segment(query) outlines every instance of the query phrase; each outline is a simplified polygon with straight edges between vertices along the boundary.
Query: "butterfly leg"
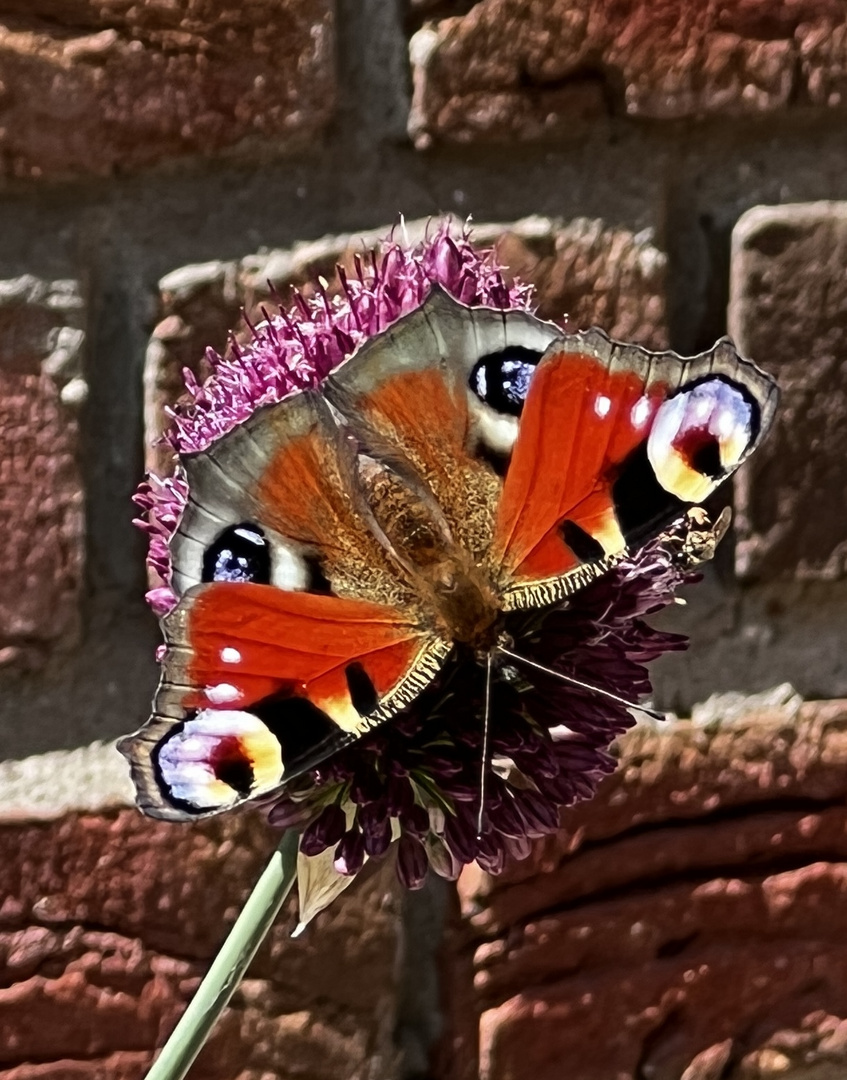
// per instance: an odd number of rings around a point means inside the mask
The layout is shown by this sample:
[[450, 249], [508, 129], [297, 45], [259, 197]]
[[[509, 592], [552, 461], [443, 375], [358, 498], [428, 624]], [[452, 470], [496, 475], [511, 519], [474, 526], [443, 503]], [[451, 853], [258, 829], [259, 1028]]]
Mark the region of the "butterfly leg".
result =
[[552, 676], [577, 687], [591, 692], [629, 708], [642, 712], [661, 722], [666, 719], [665, 714], [659, 711], [640, 704], [629, 701], [612, 692], [585, 682], [574, 677], [552, 669], [520, 655], [498, 644], [496, 649], [503, 655], [519, 663]]

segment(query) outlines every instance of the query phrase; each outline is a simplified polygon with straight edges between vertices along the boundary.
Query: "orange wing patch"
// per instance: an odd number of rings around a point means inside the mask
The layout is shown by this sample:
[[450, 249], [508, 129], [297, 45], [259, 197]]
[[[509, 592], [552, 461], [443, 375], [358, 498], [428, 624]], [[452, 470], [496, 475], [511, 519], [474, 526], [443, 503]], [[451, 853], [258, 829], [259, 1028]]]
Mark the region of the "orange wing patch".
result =
[[[282, 445], [273, 456], [255, 488], [255, 494], [262, 511], [262, 520], [280, 533], [319, 551], [335, 592], [342, 596], [364, 596], [399, 609], [407, 609], [416, 599], [368, 525], [368, 508], [357, 495], [358, 487], [353, 472], [355, 466], [352, 460], [345, 462], [337, 441], [329, 439], [322, 428], [316, 428]], [[344, 475], [345, 466], [352, 475]]]
[[498, 510], [490, 560], [500, 569], [504, 587], [519, 582], [562, 576], [587, 561], [575, 540], [567, 544], [562, 526], [567, 522], [571, 535], [583, 536], [589, 548], [595, 544], [597, 558], [618, 554], [626, 545], [616, 521], [611, 496], [612, 470], [645, 438], [653, 415], [666, 394], [665, 386], [657, 383], [645, 389], [643, 377], [629, 371], [613, 372], [591, 355], [562, 352], [546, 357], [539, 365], [530, 386]]
[[467, 401], [465, 395], [452, 393], [442, 371], [431, 368], [401, 373], [387, 378], [379, 388], [359, 397], [356, 402], [357, 412], [381, 437], [391, 440], [392, 446], [410, 461], [421, 475], [440, 486], [454, 477], [456, 464], [466, 457], [465, 447], [468, 425]]
[[243, 709], [275, 694], [304, 698], [323, 711], [345, 732], [359, 735], [377, 724], [405, 679], [434, 647], [433, 639], [384, 605], [335, 597], [282, 591], [258, 585], [220, 582], [204, 587], [192, 599], [185, 623], [185, 640], [190, 643], [191, 655], [186, 667], [187, 683], [193, 687], [183, 702], [185, 709]]

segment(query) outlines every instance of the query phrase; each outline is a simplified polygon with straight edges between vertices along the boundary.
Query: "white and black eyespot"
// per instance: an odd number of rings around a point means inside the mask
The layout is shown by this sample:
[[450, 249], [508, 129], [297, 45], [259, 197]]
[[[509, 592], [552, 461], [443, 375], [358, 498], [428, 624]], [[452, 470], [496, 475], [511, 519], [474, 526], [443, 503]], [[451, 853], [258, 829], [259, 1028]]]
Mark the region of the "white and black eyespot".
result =
[[519, 417], [524, 405], [532, 376], [542, 356], [542, 352], [519, 345], [510, 345], [500, 351], [483, 356], [476, 362], [469, 375], [469, 385], [474, 394], [483, 402], [499, 413], [510, 416]]
[[269, 544], [263, 532], [258, 526], [245, 522], [225, 528], [203, 554], [202, 582], [248, 582], [268, 585], [271, 581], [271, 553]]
[[[322, 710], [306, 699], [282, 693], [252, 704], [247, 708], [202, 708], [173, 726], [154, 748], [150, 757], [156, 783], [168, 803], [193, 815], [224, 810], [281, 784], [306, 770], [351, 740]], [[367, 675], [355, 665], [347, 674], [348, 684], [354, 683], [363, 708], [370, 693]], [[221, 659], [237, 665], [241, 658], [241, 651], [230, 645], [223, 650]]]
[[470, 412], [475, 432], [484, 454], [492, 456], [492, 463], [499, 470], [512, 450], [517, 437], [519, 420], [528, 392], [531, 379], [543, 352], [520, 345], [509, 345], [502, 350], [484, 355], [474, 365], [468, 378]]
[[689, 385], [663, 403], [658, 409], [648, 437], [647, 455], [656, 477], [664, 489], [685, 502], [701, 502], [741, 462], [758, 434], [761, 421], [758, 403], [743, 386], [722, 376], [709, 375]]
[[280, 783], [284, 772], [282, 750], [279, 740], [261, 719], [247, 711], [206, 709], [198, 712], [174, 728], [155, 748], [152, 759], [158, 785], [170, 802], [195, 813], [225, 809], [261, 790], [266, 790]]

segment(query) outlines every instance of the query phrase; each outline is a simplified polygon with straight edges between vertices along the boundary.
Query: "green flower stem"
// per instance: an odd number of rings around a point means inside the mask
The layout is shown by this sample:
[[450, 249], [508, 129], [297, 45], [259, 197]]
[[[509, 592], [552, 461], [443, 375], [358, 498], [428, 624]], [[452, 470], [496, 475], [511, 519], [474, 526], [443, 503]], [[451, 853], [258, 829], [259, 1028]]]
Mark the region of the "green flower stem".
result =
[[147, 1075], [147, 1080], [182, 1080], [206, 1041], [214, 1025], [233, 994], [296, 880], [297, 858], [299, 835], [296, 830], [288, 829], [246, 902], [235, 923], [193, 998]]

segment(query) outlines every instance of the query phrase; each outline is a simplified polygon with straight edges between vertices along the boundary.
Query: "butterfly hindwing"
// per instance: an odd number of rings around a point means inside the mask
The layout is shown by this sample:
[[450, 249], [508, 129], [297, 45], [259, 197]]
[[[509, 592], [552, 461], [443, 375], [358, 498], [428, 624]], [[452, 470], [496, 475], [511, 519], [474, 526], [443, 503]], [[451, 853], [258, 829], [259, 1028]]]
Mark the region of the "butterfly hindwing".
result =
[[387, 719], [420, 691], [442, 664], [449, 647], [423, 633], [420, 627], [384, 605], [279, 589], [250, 583], [220, 582], [193, 587], [163, 624], [168, 647], [154, 719], [123, 748], [131, 756], [144, 810], [158, 816], [183, 818], [216, 811], [278, 787]]

